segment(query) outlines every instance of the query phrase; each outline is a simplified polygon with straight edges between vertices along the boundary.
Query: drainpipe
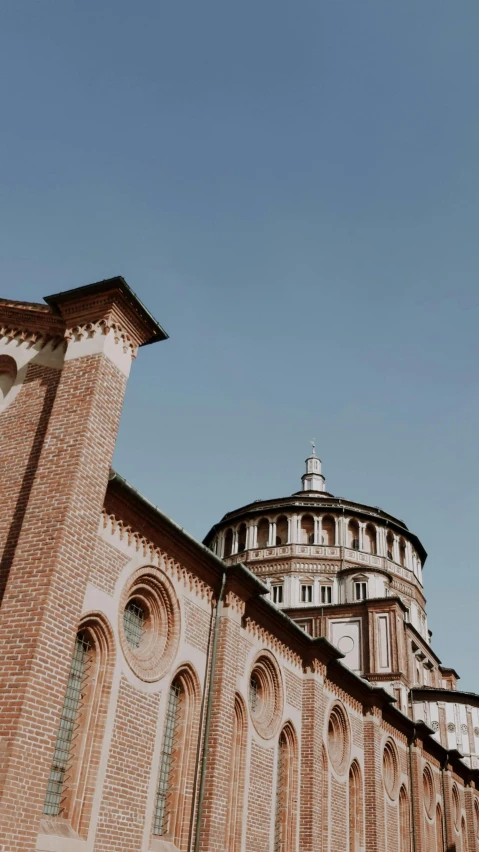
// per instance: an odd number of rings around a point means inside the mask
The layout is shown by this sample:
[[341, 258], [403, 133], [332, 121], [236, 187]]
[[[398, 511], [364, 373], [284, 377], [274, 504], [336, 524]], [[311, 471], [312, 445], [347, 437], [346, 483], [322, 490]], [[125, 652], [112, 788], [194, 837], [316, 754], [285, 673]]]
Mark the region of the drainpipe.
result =
[[443, 828], [443, 832], [445, 847], [446, 851], [449, 847], [446, 813], [446, 802], [445, 779], [445, 769], [448, 763], [449, 752], [446, 752], [445, 760], [441, 767], [442, 784], [443, 804], [442, 810]]
[[226, 571], [222, 576], [221, 586], [216, 605], [215, 621], [212, 650], [205, 723], [205, 728], [203, 750], [200, 772], [200, 782], [195, 837], [194, 852], [198, 852], [200, 840], [205, 790], [207, 762], [208, 756], [209, 738], [211, 723], [211, 715], [213, 700], [213, 689], [216, 661], [221, 608], [226, 579]]

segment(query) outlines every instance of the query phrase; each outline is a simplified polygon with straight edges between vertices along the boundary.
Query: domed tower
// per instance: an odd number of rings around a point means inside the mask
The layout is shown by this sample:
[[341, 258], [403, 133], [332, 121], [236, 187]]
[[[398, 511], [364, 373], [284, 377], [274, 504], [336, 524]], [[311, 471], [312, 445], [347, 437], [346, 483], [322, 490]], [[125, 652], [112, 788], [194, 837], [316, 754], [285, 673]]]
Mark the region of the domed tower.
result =
[[344, 663], [357, 673], [390, 689], [405, 712], [408, 708], [408, 688], [416, 684], [436, 686], [443, 682], [439, 662], [430, 645], [421, 572], [427, 555], [420, 541], [404, 523], [381, 509], [335, 496], [327, 492], [319, 458], [313, 445], [302, 479], [302, 489], [287, 497], [256, 501], [226, 514], [208, 533], [204, 543], [228, 563], [243, 562], [267, 584], [272, 602], [313, 636], [325, 636], [344, 653]]

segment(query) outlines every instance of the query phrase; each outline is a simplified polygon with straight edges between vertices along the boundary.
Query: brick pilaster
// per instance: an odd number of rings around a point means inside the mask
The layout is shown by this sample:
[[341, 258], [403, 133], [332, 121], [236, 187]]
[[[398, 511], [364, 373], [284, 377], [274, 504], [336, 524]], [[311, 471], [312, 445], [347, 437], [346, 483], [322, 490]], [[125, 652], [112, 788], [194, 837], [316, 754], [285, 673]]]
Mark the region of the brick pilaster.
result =
[[241, 604], [234, 595], [226, 596], [227, 606], [223, 605], [220, 621], [216, 663], [213, 685], [213, 700], [205, 784], [205, 791], [200, 828], [200, 840], [199, 849], [203, 852], [224, 852], [231, 767], [232, 742], [234, 725], [234, 704], [237, 672], [235, 663], [240, 633], [241, 619]]
[[323, 699], [323, 675], [318, 664], [318, 671], [311, 670], [305, 677], [303, 685], [302, 710], [302, 738], [300, 780], [301, 789], [300, 804], [300, 852], [322, 852], [322, 829], [328, 818], [327, 814], [322, 814], [323, 800], [322, 792], [323, 786], [323, 777], [322, 736], [324, 716]]
[[[72, 314], [81, 300], [80, 322], [71, 331], [57, 390], [38, 452], [33, 481], [29, 484], [0, 612], [0, 728], [3, 756], [3, 783], [0, 802], [0, 838], [9, 852], [31, 852], [35, 847], [75, 637], [97, 533], [133, 349], [128, 349], [126, 337], [108, 337], [108, 312], [115, 311], [115, 334], [121, 332], [122, 304], [131, 292], [124, 282], [120, 286], [105, 282], [61, 295], [54, 307], [59, 316], [65, 298]], [[135, 331], [135, 312], [131, 308], [128, 332]], [[139, 333], [135, 346], [147, 337]]]
[[416, 842], [416, 852], [429, 852], [427, 844], [424, 803], [422, 768], [422, 742], [416, 740], [412, 746], [410, 770], [411, 804], [411, 817], [414, 827]]
[[364, 721], [364, 753], [365, 767], [364, 790], [366, 821], [367, 827], [366, 831], [368, 840], [367, 848], [369, 852], [386, 852], [385, 843], [384, 789], [382, 775], [382, 753], [381, 746], [382, 734], [380, 726], [381, 714], [378, 708], [372, 707], [367, 711]]

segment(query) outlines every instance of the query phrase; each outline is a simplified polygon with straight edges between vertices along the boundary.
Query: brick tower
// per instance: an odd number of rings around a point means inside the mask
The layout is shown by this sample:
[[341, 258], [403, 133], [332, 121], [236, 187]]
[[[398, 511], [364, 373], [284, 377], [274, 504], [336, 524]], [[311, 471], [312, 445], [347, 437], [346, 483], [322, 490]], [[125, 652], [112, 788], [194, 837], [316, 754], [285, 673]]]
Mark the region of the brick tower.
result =
[[122, 278], [117, 277], [45, 298], [46, 305], [0, 300], [0, 485], [2, 494], [0, 517], [0, 848], [14, 852], [34, 850], [75, 636], [105, 494], [128, 374], [138, 347], [167, 337]]

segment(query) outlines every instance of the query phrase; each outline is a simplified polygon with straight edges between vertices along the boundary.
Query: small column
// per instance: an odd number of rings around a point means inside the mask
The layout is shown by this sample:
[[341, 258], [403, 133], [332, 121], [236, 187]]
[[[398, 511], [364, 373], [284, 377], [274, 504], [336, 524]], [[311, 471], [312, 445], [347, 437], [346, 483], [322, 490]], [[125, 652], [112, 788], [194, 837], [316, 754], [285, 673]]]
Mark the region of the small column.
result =
[[276, 522], [270, 521], [269, 524], [269, 532], [268, 547], [272, 547], [275, 546], [276, 542]]
[[322, 516], [317, 517], [317, 544], [321, 545], [322, 543]]
[[292, 518], [288, 516], [287, 521], [288, 528], [287, 531], [287, 544], [290, 544], [292, 540], [292, 534], [291, 536], [292, 530]]
[[236, 528], [234, 531], [233, 529], [232, 544], [232, 555], [238, 553], [238, 531]]
[[359, 549], [360, 551], [364, 551], [364, 533], [366, 525], [366, 523], [364, 522], [359, 522]]
[[298, 514], [292, 514], [290, 521], [290, 543], [298, 543]]
[[314, 536], [313, 543], [316, 545], [320, 543], [319, 529], [319, 525], [320, 519], [318, 518], [314, 518]]
[[256, 549], [258, 546], [258, 527], [257, 523], [252, 523], [250, 527], [251, 535], [250, 533], [251, 543], [250, 545], [252, 549]]
[[393, 550], [393, 560], [396, 564], [400, 564], [399, 542], [399, 536], [395, 534], [394, 533]]
[[335, 543], [334, 541], [335, 546], [337, 546], [341, 544], [340, 526], [340, 518], [336, 515], [334, 519], [335, 521]]

